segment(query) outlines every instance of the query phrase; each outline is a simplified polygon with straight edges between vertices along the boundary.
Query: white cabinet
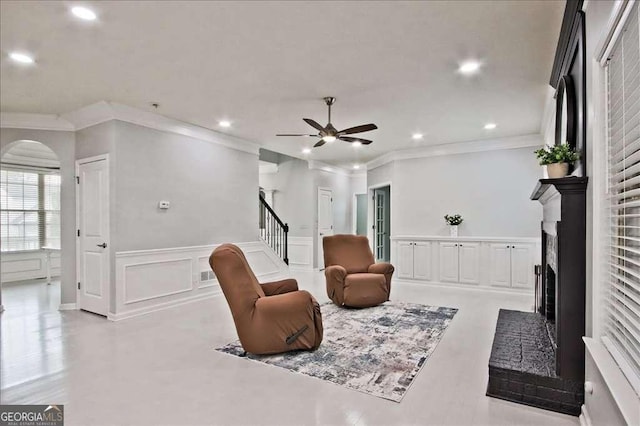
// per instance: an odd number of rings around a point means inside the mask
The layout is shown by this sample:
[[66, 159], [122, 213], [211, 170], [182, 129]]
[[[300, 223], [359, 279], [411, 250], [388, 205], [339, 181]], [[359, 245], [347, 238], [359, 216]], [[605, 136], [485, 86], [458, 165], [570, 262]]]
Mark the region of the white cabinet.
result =
[[480, 280], [480, 243], [463, 242], [458, 244], [459, 254], [459, 282], [467, 284], [478, 284]]
[[398, 241], [397, 273], [399, 278], [427, 280], [431, 280], [431, 263], [432, 259], [431, 246], [431, 242], [417, 241]]
[[490, 245], [490, 259], [489, 263], [490, 273], [490, 285], [498, 287], [508, 287], [529, 289], [533, 288], [533, 254], [534, 246], [529, 244], [494, 243]]
[[441, 242], [440, 245], [439, 255], [440, 259], [439, 265], [440, 277], [440, 281], [445, 282], [458, 282], [459, 271], [458, 269], [459, 259], [458, 244], [451, 242]]
[[462, 242], [458, 243], [452, 242], [440, 242], [440, 280], [444, 282], [456, 282], [468, 284], [478, 284], [480, 280], [480, 244], [473, 242]]
[[532, 258], [532, 252], [535, 248], [530, 245], [512, 244], [511, 247], [511, 286], [519, 288], [533, 289], [534, 285], [534, 264]]
[[535, 238], [417, 236], [393, 236], [392, 262], [396, 268], [395, 276], [401, 280], [410, 280], [416, 282], [432, 282], [489, 289], [520, 290], [532, 291], [534, 278], [533, 265], [540, 262], [540, 240]]
[[432, 279], [432, 270], [431, 265], [432, 257], [431, 242], [414, 242], [413, 249], [414, 260], [413, 269], [413, 276], [415, 279], [430, 280]]

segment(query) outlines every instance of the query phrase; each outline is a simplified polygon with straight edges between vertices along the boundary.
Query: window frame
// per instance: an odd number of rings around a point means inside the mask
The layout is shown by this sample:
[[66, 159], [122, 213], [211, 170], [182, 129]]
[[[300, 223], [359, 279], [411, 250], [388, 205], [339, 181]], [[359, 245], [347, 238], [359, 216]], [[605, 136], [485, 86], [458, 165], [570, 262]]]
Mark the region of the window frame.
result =
[[[37, 209], [24, 209], [24, 204], [22, 209], [9, 209], [8, 206], [0, 205], [0, 219], [2, 213], [18, 212], [27, 213], [34, 213], [37, 215], [38, 243], [38, 248], [23, 248], [15, 250], [5, 249], [4, 241], [0, 241], [0, 252], [3, 254], [11, 254], [35, 252], [40, 251], [47, 246], [47, 215], [51, 213], [58, 216], [58, 221], [61, 221], [61, 209], [60, 202], [62, 183], [62, 178], [59, 168], [45, 168], [15, 165], [8, 165], [2, 164], [1, 171], [6, 172], [31, 173], [37, 175]], [[59, 176], [59, 182], [54, 186], [57, 186], [58, 198], [57, 209], [47, 209], [46, 204], [45, 195], [47, 186], [46, 179], [47, 175]], [[58, 227], [58, 234], [61, 234], [61, 225], [59, 222]], [[61, 245], [61, 237], [58, 237], [59, 243], [57, 248], [59, 249]], [[25, 236], [22, 237], [24, 247]], [[22, 185], [24, 188], [24, 180]]]

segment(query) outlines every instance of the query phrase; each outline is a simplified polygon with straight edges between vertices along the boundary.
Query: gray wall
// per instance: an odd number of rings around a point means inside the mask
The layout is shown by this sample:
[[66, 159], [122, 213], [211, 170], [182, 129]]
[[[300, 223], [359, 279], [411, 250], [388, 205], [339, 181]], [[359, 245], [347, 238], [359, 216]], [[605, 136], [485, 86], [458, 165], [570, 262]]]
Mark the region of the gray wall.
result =
[[444, 214], [459, 213], [466, 219], [460, 227], [460, 235], [472, 236], [538, 237], [542, 209], [538, 203], [531, 201], [529, 197], [537, 181], [542, 175], [542, 168], [537, 164], [532, 148], [514, 149], [431, 157], [397, 161], [372, 170], [368, 174], [368, 186], [391, 181], [391, 235], [447, 235], [448, 229], [443, 218]]
[[[189, 137], [160, 131], [116, 120], [115, 125], [116, 155], [115, 170], [116, 179], [115, 194], [116, 199], [115, 230], [117, 238], [114, 244], [116, 251], [122, 251], [205, 245], [217, 243], [254, 241], [258, 239], [258, 156]], [[158, 210], [157, 205], [160, 200], [167, 200], [172, 204], [168, 210]]]
[[267, 190], [275, 190], [273, 197], [275, 212], [290, 228], [290, 236], [297, 237], [312, 237], [314, 232], [313, 219], [317, 213], [314, 209], [313, 200], [313, 174], [306, 161], [285, 156], [281, 156], [281, 161], [278, 165], [278, 173], [264, 173], [259, 175], [260, 186]]
[[[75, 303], [76, 297], [76, 266], [75, 257], [76, 243], [75, 230], [76, 226], [75, 207], [75, 132], [59, 131], [51, 131], [20, 129], [1, 128], [0, 133], [0, 156], [8, 150], [13, 142], [20, 140], [34, 140], [42, 143], [54, 151], [60, 162], [61, 186], [61, 303]], [[0, 304], [2, 303], [0, 291]]]

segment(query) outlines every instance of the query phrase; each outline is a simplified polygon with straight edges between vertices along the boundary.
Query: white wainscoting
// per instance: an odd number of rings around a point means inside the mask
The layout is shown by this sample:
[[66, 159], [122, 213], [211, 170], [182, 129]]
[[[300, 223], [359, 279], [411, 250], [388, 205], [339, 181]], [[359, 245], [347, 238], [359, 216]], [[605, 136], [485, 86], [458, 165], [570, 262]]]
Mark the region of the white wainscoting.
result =
[[[7, 282], [29, 280], [47, 277], [47, 254], [43, 251], [26, 251], [24, 252], [2, 253], [1, 258], [1, 282]], [[60, 276], [60, 252], [56, 253], [51, 253], [51, 272], [52, 276]]]
[[291, 269], [302, 270], [313, 270], [313, 237], [289, 237], [288, 239], [288, 249], [289, 265]]
[[[115, 321], [211, 297], [221, 293], [218, 283], [210, 268], [208, 261], [210, 254], [218, 245], [185, 247], [163, 249], [117, 252], [115, 258], [115, 311], [108, 314], [108, 319]], [[261, 282], [283, 278], [289, 269], [263, 241], [256, 241], [237, 244], [243, 251], [254, 273]]]

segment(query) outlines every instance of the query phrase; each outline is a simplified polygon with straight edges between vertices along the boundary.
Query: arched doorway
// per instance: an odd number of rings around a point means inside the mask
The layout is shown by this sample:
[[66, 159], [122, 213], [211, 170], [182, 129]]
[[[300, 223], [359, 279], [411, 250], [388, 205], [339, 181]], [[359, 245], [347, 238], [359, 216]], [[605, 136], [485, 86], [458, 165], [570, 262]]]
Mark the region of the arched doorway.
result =
[[59, 279], [61, 254], [60, 211], [60, 191], [61, 185], [60, 162], [56, 154], [48, 147], [40, 142], [29, 140], [20, 140], [9, 144], [0, 159], [0, 248], [2, 255], [2, 269], [0, 275], [0, 289], [3, 293], [2, 303], [5, 310], [15, 310], [19, 313], [30, 314], [53, 310], [57, 310], [60, 305], [61, 292]]

